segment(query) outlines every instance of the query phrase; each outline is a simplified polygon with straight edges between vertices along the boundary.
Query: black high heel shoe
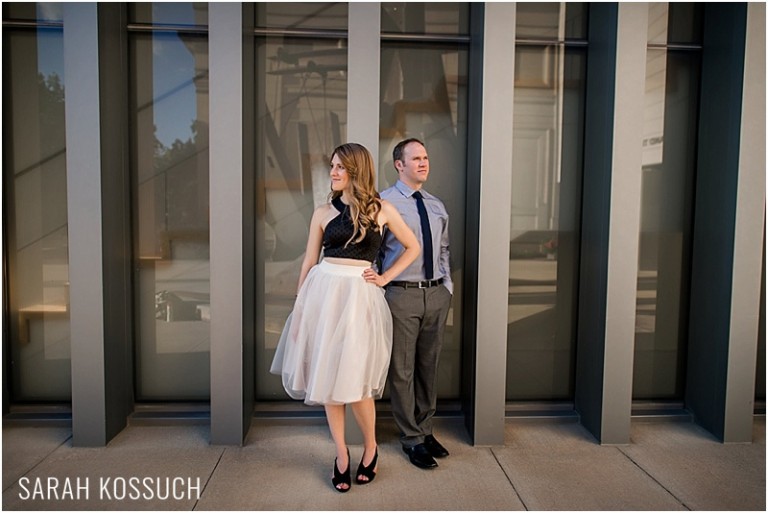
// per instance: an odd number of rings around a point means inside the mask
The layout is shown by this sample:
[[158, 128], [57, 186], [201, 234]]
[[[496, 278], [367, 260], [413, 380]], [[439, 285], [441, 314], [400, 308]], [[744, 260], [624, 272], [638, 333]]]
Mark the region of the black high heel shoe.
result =
[[[363, 465], [362, 458], [358, 467], [356, 475], [356, 483], [361, 485], [371, 483], [374, 479], [377, 473], [374, 470], [376, 466], [378, 457], [378, 452], [377, 447], [375, 451], [374, 457], [371, 462], [367, 467]], [[357, 476], [362, 476], [360, 475], [367, 477], [367, 480], [362, 480]]]
[[[334, 474], [332, 479], [332, 483], [335, 489], [339, 492], [344, 493], [349, 491], [351, 487], [350, 464], [349, 450], [347, 450], [348, 461], [347, 468], [345, 472], [340, 472], [337, 465], [337, 459], [334, 460]], [[338, 486], [342, 484], [346, 484], [348, 486], [345, 488], [339, 488]]]

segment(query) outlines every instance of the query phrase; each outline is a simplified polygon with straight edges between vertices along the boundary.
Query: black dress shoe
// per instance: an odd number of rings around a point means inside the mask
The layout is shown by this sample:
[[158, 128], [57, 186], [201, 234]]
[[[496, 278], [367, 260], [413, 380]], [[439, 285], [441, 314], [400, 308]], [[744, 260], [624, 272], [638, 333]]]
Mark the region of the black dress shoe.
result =
[[431, 469], [439, 466], [423, 443], [409, 448], [403, 447], [404, 452], [408, 454], [410, 462], [417, 467], [425, 469]]
[[436, 458], [440, 458], [447, 457], [449, 453], [435, 438], [433, 435], [427, 435], [424, 440], [423, 444], [427, 449], [430, 455]]

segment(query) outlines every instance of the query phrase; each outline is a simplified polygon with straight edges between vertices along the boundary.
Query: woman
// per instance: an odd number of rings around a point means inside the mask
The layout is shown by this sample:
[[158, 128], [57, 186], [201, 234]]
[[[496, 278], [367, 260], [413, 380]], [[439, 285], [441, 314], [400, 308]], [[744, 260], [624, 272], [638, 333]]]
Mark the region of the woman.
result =
[[[336, 451], [332, 482], [337, 491], [346, 492], [351, 486], [349, 453], [345, 440], [345, 404], [349, 404], [364, 437], [364, 452], [357, 470], [356, 481], [360, 485], [372, 481], [376, 475], [378, 454], [375, 433], [375, 400], [382, 395], [390, 359], [392, 339], [392, 319], [382, 288], [416, 259], [420, 251], [418, 240], [392, 205], [380, 199], [375, 189], [373, 159], [367, 149], [359, 144], [349, 143], [335, 148], [331, 161], [331, 202], [316, 208], [311, 220], [306, 251], [299, 278], [297, 299], [280, 338], [271, 370], [275, 374], [281, 374], [285, 390], [293, 399], [303, 399], [308, 405], [323, 404]], [[377, 256], [385, 225], [406, 249], [392, 267], [381, 276], [370, 265]], [[318, 264], [321, 248], [325, 251], [323, 261]]]

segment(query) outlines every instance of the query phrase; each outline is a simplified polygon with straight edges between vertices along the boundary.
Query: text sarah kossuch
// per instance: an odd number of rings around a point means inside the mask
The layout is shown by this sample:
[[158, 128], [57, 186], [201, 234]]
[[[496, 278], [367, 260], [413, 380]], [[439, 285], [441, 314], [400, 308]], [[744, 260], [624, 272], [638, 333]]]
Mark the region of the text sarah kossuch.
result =
[[89, 500], [94, 497], [100, 500], [186, 500], [199, 499], [202, 491], [201, 479], [189, 477], [103, 477], [91, 479], [90, 477], [42, 477], [30, 478], [25, 476], [19, 479], [20, 492], [18, 497], [22, 500], [43, 500], [47, 501], [76, 500]]

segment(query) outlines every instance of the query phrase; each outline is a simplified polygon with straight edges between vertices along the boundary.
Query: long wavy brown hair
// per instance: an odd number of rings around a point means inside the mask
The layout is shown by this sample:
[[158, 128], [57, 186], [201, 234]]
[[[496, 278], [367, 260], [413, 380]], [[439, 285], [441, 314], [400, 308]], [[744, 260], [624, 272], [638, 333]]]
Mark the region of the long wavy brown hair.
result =
[[[359, 243], [364, 239], [369, 229], [378, 231], [378, 215], [381, 210], [381, 202], [380, 197], [375, 187], [375, 166], [370, 152], [362, 145], [355, 143], [346, 143], [337, 147], [331, 155], [331, 160], [336, 154], [346, 171], [350, 180], [351, 193], [350, 214], [354, 228], [354, 232], [347, 244], [351, 242]], [[342, 191], [331, 191], [329, 198], [334, 199], [342, 195]]]

